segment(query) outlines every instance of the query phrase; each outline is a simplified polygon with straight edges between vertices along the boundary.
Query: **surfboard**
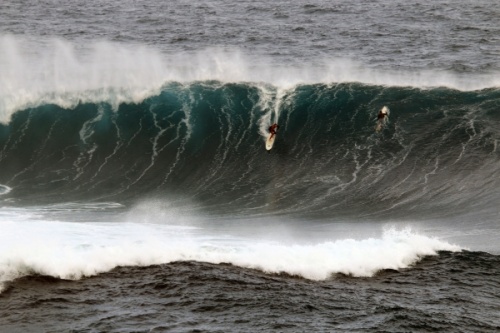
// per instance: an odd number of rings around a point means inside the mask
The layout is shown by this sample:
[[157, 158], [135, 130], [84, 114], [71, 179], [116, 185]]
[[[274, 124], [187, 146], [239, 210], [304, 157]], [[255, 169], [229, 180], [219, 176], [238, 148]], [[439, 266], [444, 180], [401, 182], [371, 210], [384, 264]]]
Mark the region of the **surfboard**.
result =
[[266, 141], [266, 150], [268, 150], [268, 151], [272, 149], [274, 142], [276, 138], [276, 134], [272, 135], [271, 133], [270, 135]]

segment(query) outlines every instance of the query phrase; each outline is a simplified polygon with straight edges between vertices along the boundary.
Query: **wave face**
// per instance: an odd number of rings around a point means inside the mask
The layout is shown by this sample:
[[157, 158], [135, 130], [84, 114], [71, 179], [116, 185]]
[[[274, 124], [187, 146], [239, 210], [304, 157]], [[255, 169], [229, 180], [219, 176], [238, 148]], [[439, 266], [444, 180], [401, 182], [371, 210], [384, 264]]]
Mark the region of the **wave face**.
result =
[[[188, 84], [170, 83], [163, 86], [160, 93], [137, 103], [80, 103], [74, 107], [46, 104], [15, 112], [8, 124], [0, 124], [0, 200], [21, 203], [74, 201], [131, 201], [146, 197], [162, 197], [196, 205], [212, 213], [238, 215], [278, 214], [315, 217], [336, 216], [431, 216], [438, 217], [475, 212], [495, 214], [500, 196], [497, 190], [500, 177], [498, 141], [500, 137], [500, 90], [459, 91], [445, 88], [425, 89], [366, 85], [356, 83], [299, 85], [289, 89], [279, 89], [272, 85], [203, 81]], [[276, 120], [280, 127], [273, 151], [269, 155], [264, 148], [267, 125]], [[379, 133], [374, 130], [377, 112], [385, 106], [391, 110], [388, 121]]]

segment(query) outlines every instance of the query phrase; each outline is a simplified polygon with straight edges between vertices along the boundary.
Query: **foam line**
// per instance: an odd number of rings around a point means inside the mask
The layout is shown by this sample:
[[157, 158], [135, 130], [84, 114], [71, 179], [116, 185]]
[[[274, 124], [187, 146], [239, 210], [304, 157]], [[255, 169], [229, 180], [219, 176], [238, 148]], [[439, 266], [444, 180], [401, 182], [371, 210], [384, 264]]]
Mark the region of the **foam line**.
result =
[[0, 184], [0, 196], [3, 195], [7, 194], [13, 189], [5, 185]]

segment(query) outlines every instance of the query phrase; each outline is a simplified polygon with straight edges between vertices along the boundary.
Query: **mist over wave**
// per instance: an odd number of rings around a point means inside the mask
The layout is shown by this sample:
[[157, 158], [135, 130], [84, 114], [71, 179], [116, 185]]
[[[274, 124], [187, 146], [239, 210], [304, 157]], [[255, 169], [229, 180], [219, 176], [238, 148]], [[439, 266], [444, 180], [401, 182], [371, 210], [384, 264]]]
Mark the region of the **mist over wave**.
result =
[[289, 88], [298, 84], [354, 82], [379, 85], [425, 87], [443, 86], [464, 90], [476, 90], [500, 85], [496, 73], [473, 76], [464, 76], [444, 71], [425, 71], [413, 72], [383, 71], [372, 69], [345, 58], [325, 58], [301, 65], [276, 63], [271, 59], [262, 56], [255, 58], [234, 47], [213, 47], [202, 50], [169, 54], [140, 44], [127, 44], [96, 41], [79, 46], [59, 38], [36, 39], [15, 35], [0, 35], [0, 118], [0, 122], [8, 122], [12, 114], [18, 110], [45, 104], [54, 104], [67, 108], [74, 108], [79, 102], [88, 103], [108, 102], [117, 108], [120, 103], [138, 103], [151, 96], [158, 94], [162, 87], [169, 82], [186, 82], [214, 80], [226, 83], [251, 82], [262, 82], [283, 88]]

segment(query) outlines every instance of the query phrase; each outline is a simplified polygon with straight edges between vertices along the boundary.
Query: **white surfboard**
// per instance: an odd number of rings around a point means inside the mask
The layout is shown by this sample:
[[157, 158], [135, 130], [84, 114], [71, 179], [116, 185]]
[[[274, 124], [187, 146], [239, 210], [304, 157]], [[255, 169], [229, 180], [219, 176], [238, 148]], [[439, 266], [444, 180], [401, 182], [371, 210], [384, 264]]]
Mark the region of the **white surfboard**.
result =
[[272, 149], [274, 142], [276, 138], [276, 134], [272, 135], [271, 133], [270, 135], [266, 141], [266, 150], [268, 150], [268, 151]]

